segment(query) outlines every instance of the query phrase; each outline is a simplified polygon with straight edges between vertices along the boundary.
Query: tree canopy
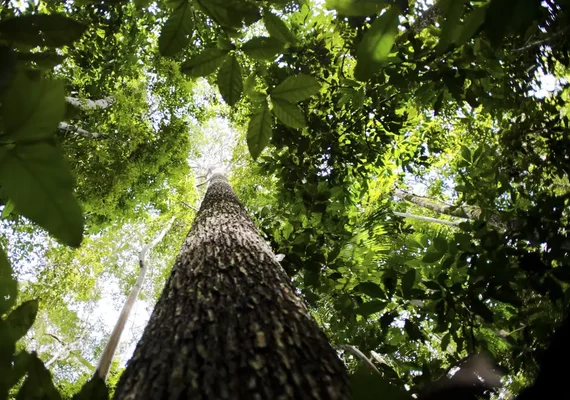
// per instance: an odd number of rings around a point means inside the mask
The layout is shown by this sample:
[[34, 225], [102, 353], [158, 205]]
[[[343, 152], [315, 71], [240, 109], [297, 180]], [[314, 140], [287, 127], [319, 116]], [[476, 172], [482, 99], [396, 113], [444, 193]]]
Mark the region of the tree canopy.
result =
[[[204, 194], [202, 183], [210, 168], [224, 164], [232, 185], [328, 337], [352, 372], [354, 399], [380, 398], [373, 393], [390, 393], [392, 399], [411, 399], [452, 374], [468, 357], [484, 352], [495, 364], [503, 386], [483, 377], [477, 396], [509, 399], [534, 381], [552, 335], [565, 316], [569, 301], [570, 138], [568, 101], [570, 3], [566, 0], [231, 0], [36, 0], [4, 2], [0, 7], [0, 201], [2, 205], [0, 277], [0, 375], [8, 377], [0, 386], [0, 398], [71, 398], [92, 375], [111, 329], [101, 310], [118, 310], [137, 277], [137, 253], [174, 217], [174, 226], [152, 252], [151, 267], [140, 296], [139, 323], [145, 323]], [[142, 329], [132, 325], [120, 354], [128, 356]], [[112, 390], [125, 364], [116, 358], [107, 384]], [[98, 393], [100, 382], [91, 381], [81, 393]]]

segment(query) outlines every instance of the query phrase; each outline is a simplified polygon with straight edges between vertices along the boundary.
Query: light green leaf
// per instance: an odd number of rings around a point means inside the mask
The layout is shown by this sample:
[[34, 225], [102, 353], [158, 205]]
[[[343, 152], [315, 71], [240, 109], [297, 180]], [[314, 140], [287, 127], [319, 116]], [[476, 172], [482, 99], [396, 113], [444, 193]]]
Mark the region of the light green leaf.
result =
[[0, 38], [7, 40], [32, 46], [38, 46], [59, 47], [71, 44], [82, 36], [87, 28], [87, 26], [69, 18], [62, 14], [52, 14], [48, 15], [38, 14], [33, 14], [7, 19], [0, 23]]
[[51, 234], [65, 244], [76, 247], [80, 245], [82, 239], [83, 225], [82, 213], [78, 203], [73, 195], [73, 180], [70, 172], [58, 148], [45, 142], [26, 145], [16, 145], [13, 149], [0, 148], [0, 184], [9, 199], [14, 202], [18, 212], [43, 227]]
[[304, 116], [302, 112], [297, 105], [285, 100], [279, 98], [275, 98], [272, 96], [271, 98], [273, 106], [272, 112], [281, 122], [288, 126], [293, 128], [300, 129], [306, 126], [306, 121]]
[[190, 41], [193, 31], [192, 7], [190, 3], [185, 1], [176, 8], [172, 12], [162, 28], [158, 41], [159, 47], [159, 51], [162, 56], [173, 56], [185, 48]]
[[357, 53], [357, 64], [355, 68], [355, 77], [360, 80], [366, 80], [370, 78], [387, 59], [391, 51], [399, 31], [398, 27], [399, 23], [400, 8], [393, 4], [387, 11], [374, 21], [363, 37], [361, 42], [358, 46]]
[[306, 99], [317, 93], [320, 89], [321, 85], [316, 79], [308, 75], [300, 74], [295, 76], [291, 76], [287, 78], [282, 82], [270, 93], [272, 98], [273, 99], [277, 98], [289, 101], [290, 102], [298, 102]]
[[3, 249], [0, 246], [0, 317], [12, 308], [15, 303], [17, 295], [17, 282], [13, 275], [13, 270], [7, 257]]
[[341, 15], [346, 16], [366, 16], [376, 14], [378, 14], [386, 5], [392, 2], [388, 0], [326, 0], [325, 4], [328, 9], [335, 10]]
[[217, 82], [219, 90], [225, 102], [231, 106], [235, 105], [241, 97], [243, 89], [243, 80], [241, 67], [235, 55], [233, 55], [226, 58], [219, 71], [218, 70]]
[[15, 204], [10, 200], [8, 200], [3, 209], [0, 218], [5, 219], [9, 216], [11, 215], [15, 208]]
[[62, 81], [53, 81], [41, 79], [33, 80], [29, 78], [25, 72], [19, 72], [2, 96], [2, 109], [3, 129], [6, 138], [17, 142], [22, 141], [46, 139], [53, 136], [54, 132], [65, 113], [65, 104], [64, 87]]
[[268, 11], [266, 11], [263, 16], [263, 20], [266, 28], [270, 36], [284, 43], [295, 43], [296, 39], [283, 20], [277, 16]]
[[242, 51], [249, 56], [255, 59], [262, 60], [271, 60], [275, 58], [283, 49], [283, 43], [277, 39], [272, 37], [254, 37], [244, 44], [241, 48]]
[[206, 76], [216, 71], [224, 61], [229, 51], [215, 48], [210, 48], [184, 62], [181, 66], [181, 71], [191, 76]]
[[250, 153], [253, 159], [256, 159], [260, 155], [262, 151], [269, 143], [272, 131], [271, 126], [271, 116], [268, 103], [264, 101], [251, 117], [248, 127], [247, 142]]

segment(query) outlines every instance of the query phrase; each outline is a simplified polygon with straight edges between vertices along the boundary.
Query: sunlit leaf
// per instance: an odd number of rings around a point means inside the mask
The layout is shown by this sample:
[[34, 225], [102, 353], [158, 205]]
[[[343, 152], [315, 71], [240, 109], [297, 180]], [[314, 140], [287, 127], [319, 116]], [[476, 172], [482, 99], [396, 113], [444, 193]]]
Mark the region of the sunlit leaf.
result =
[[49, 15], [37, 14], [14, 17], [0, 22], [0, 37], [7, 40], [34, 46], [40, 46], [59, 47], [71, 44], [80, 38], [88, 27], [62, 14], [51, 14]]
[[172, 11], [168, 19], [163, 26], [158, 41], [160, 54], [164, 56], [173, 56], [185, 48], [190, 41], [194, 27], [192, 13], [192, 6], [190, 2], [185, 1]]
[[291, 76], [287, 78], [270, 92], [272, 99], [276, 98], [286, 100], [290, 102], [298, 102], [307, 99], [320, 91], [320, 83], [314, 78], [304, 74], [300, 74], [295, 76]]
[[8, 197], [14, 202], [19, 213], [37, 223], [62, 242], [71, 246], [77, 246], [81, 243], [83, 228], [83, 221], [80, 207], [73, 195], [73, 180], [69, 171], [58, 148], [45, 142], [40, 142], [27, 145], [16, 145], [12, 150], [5, 147], [0, 149], [0, 184]]
[[226, 58], [218, 72], [217, 79], [218, 88], [225, 102], [231, 106], [235, 105], [241, 97], [243, 89], [243, 80], [241, 67], [235, 55], [233, 55]]
[[248, 125], [247, 142], [250, 154], [254, 160], [260, 155], [262, 151], [269, 143], [272, 131], [271, 126], [271, 116], [268, 103], [265, 100], [253, 114]]
[[222, 64], [228, 54], [228, 51], [215, 48], [211, 48], [205, 50], [201, 53], [192, 57], [181, 65], [181, 71], [191, 76], [206, 76], [216, 71]]
[[306, 126], [306, 121], [304, 116], [302, 112], [297, 105], [288, 101], [278, 98], [273, 98], [273, 95], [271, 98], [273, 106], [272, 111], [275, 116], [284, 124], [288, 126], [293, 128], [300, 129]]

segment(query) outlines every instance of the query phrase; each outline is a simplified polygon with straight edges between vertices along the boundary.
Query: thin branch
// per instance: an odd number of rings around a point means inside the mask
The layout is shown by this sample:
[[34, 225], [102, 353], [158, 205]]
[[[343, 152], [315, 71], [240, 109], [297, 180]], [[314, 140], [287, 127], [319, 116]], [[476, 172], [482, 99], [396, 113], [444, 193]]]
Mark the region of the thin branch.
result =
[[180, 202], [185, 206], [197, 212], [200, 211], [197, 208], [191, 205], [186, 202], [181, 200]]
[[64, 122], [60, 122], [58, 127], [62, 130], [87, 138], [92, 139], [105, 139], [109, 137], [103, 134], [94, 132], [90, 132], [79, 127], [75, 126], [69, 124]]
[[422, 216], [408, 213], [394, 212], [393, 213], [393, 214], [400, 217], [413, 219], [434, 223], [441, 224], [449, 226], [456, 227], [462, 222], [459, 221], [451, 221], [438, 219], [430, 217]]
[[382, 376], [382, 374], [376, 367], [368, 357], [362, 353], [359, 349], [352, 345], [337, 345], [332, 347], [341, 350], [347, 351], [351, 353], [363, 361], [366, 365], [377, 373]]

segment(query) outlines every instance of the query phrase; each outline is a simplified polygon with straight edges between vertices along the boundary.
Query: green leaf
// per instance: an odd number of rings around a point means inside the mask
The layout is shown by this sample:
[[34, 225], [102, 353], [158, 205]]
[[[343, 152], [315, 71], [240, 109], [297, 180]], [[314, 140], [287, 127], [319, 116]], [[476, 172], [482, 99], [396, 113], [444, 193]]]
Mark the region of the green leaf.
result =
[[16, 400], [61, 400], [59, 393], [55, 387], [50, 373], [34, 352], [30, 357], [28, 363], [28, 374], [21, 387], [16, 397]]
[[219, 90], [225, 102], [231, 106], [235, 105], [241, 97], [243, 89], [243, 80], [241, 67], [235, 55], [233, 55], [226, 58], [218, 72], [217, 81]]
[[484, 321], [489, 322], [487, 323], [492, 323], [494, 320], [493, 312], [480, 300], [475, 298], [471, 298], [470, 304], [472, 312], [482, 317]]
[[455, 41], [461, 31], [461, 27], [460, 20], [466, 0], [450, 0], [443, 11], [443, 21], [441, 25], [440, 42], [437, 46], [446, 47]]
[[109, 391], [103, 379], [96, 375], [84, 384], [79, 392], [73, 396], [72, 400], [109, 400]]
[[384, 64], [390, 53], [399, 32], [398, 28], [399, 22], [400, 8], [393, 4], [387, 11], [374, 21], [363, 37], [357, 49], [357, 63], [354, 74], [356, 78], [362, 81], [366, 80], [373, 76], [380, 66]]
[[370, 315], [381, 311], [386, 307], [388, 303], [384, 301], [374, 300], [369, 302], [364, 303], [356, 310], [357, 314], [361, 315], [366, 317]]
[[181, 66], [181, 71], [186, 74], [197, 77], [200, 76], [206, 76], [216, 71], [224, 61], [229, 52], [228, 50], [223, 50], [215, 48], [210, 48], [184, 62]]
[[391, 2], [387, 0], [326, 0], [325, 4], [328, 9], [337, 11], [339, 15], [348, 16], [365, 16], [377, 14]]
[[443, 257], [443, 253], [436, 251], [429, 251], [423, 256], [422, 261], [425, 263], [430, 263], [428, 264], [434, 263], [438, 261]]
[[268, 11], [266, 11], [263, 16], [263, 20], [266, 28], [270, 36], [275, 38], [283, 43], [295, 43], [296, 39], [283, 20], [277, 16]]
[[463, 25], [457, 39], [456, 38], [455, 43], [458, 47], [462, 45], [472, 38], [476, 33], [480, 26], [481, 26], [485, 19], [487, 8], [486, 6], [482, 6], [474, 8], [465, 18]]
[[41, 140], [52, 137], [58, 125], [65, 113], [65, 96], [63, 83], [59, 81], [53, 81], [41, 79], [35, 80], [30, 79], [25, 72], [20, 72], [2, 95], [2, 115], [5, 138], [15, 141]]
[[12, 200], [8, 200], [3, 209], [0, 218], [5, 219], [12, 214], [15, 209], [15, 205]]
[[306, 121], [304, 116], [302, 112], [297, 105], [285, 100], [271, 97], [272, 102], [273, 106], [272, 111], [275, 116], [284, 124], [288, 126], [293, 128], [300, 129], [306, 126]]
[[276, 98], [286, 100], [290, 102], [298, 102], [308, 98], [319, 92], [320, 88], [319, 82], [313, 77], [304, 74], [300, 74], [295, 76], [291, 76], [287, 78], [272, 90], [271, 95], [272, 99]]
[[16, 17], [0, 22], [0, 37], [6, 40], [33, 46], [38, 46], [59, 47], [71, 44], [82, 36], [87, 28], [87, 26], [69, 18], [62, 14], [53, 14], [47, 15], [35, 14]]
[[412, 290], [416, 280], [416, 271], [413, 269], [411, 269], [406, 272], [402, 278], [402, 292], [405, 299], [409, 299], [411, 298]]
[[14, 149], [0, 148], [0, 184], [6, 194], [14, 203], [19, 213], [37, 223], [62, 242], [68, 245], [78, 247], [82, 241], [83, 223], [82, 214], [78, 203], [73, 195], [73, 180], [69, 170], [58, 148], [45, 142], [26, 145], [16, 145]]
[[281, 53], [283, 49], [283, 43], [277, 39], [272, 37], [254, 37], [242, 45], [241, 49], [244, 53], [253, 58], [259, 60], [271, 60], [275, 58], [277, 54]]
[[378, 400], [382, 399], [391, 400], [413, 400], [413, 398], [405, 389], [403, 385], [400, 387], [392, 384], [385, 378], [372, 371], [367, 367], [359, 366], [357, 370], [352, 374], [350, 375], [351, 399], [356, 400]]
[[[10, 336], [8, 340], [13, 343], [15, 343], [25, 335], [32, 326], [37, 314], [38, 308], [38, 304], [37, 300], [29, 300], [16, 307], [6, 318], [6, 323], [8, 327]], [[6, 341], [6, 338], [2, 339]]]
[[271, 115], [267, 101], [264, 101], [251, 117], [248, 127], [247, 140], [248, 147], [251, 155], [255, 161], [262, 151], [269, 143], [272, 131], [271, 126]]
[[382, 298], [386, 297], [384, 292], [378, 284], [371, 282], [364, 282], [359, 284], [353, 289], [357, 292], [363, 293], [371, 297], [372, 298]]
[[185, 48], [190, 41], [194, 29], [192, 15], [192, 7], [190, 2], [186, 1], [182, 3], [172, 12], [162, 28], [158, 41], [159, 51], [162, 56], [173, 56]]
[[134, 0], [135, 7], [138, 9], [142, 9], [146, 7], [150, 4], [151, 0]]
[[470, 162], [472, 161], [472, 157], [471, 150], [466, 146], [462, 146], [461, 149], [461, 155], [466, 161]]
[[448, 248], [447, 240], [439, 236], [434, 238], [434, 246], [436, 250], [442, 253], [443, 253], [447, 252]]
[[13, 270], [7, 257], [3, 249], [0, 246], [0, 317], [8, 311], [14, 306], [17, 295], [17, 282], [13, 275], [14, 275]]

